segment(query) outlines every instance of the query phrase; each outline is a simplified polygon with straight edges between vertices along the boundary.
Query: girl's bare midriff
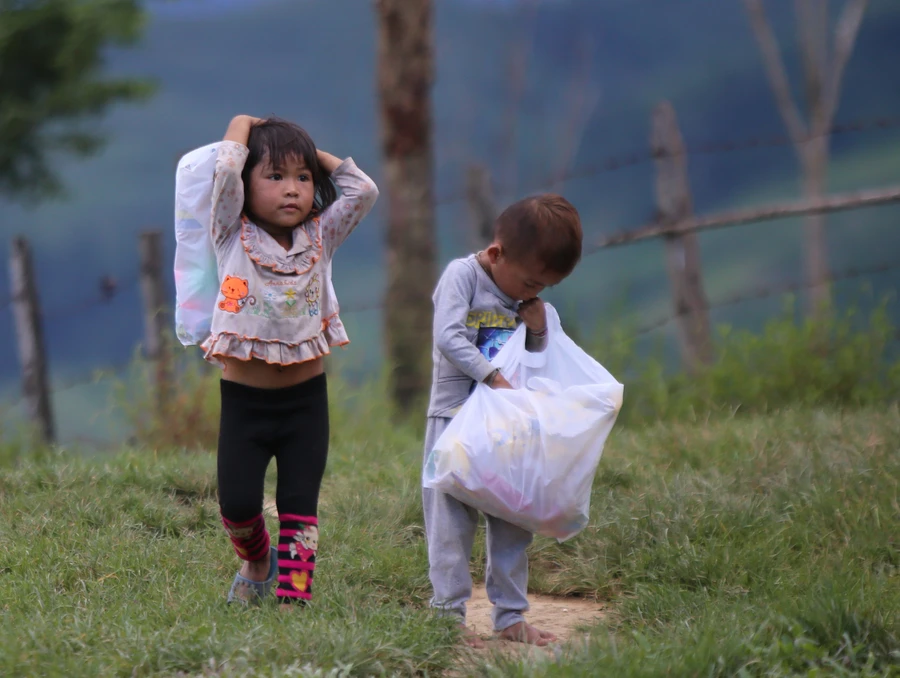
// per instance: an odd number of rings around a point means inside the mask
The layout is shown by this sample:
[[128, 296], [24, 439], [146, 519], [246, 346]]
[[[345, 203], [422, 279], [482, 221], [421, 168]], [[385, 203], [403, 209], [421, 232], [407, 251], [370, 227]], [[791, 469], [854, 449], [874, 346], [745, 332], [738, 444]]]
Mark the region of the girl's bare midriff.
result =
[[221, 358], [225, 366], [222, 378], [229, 381], [252, 387], [266, 389], [276, 389], [290, 387], [318, 376], [324, 372], [324, 360], [320, 358], [305, 362], [285, 366], [267, 363], [261, 360], [255, 359], [244, 361], [233, 358]]

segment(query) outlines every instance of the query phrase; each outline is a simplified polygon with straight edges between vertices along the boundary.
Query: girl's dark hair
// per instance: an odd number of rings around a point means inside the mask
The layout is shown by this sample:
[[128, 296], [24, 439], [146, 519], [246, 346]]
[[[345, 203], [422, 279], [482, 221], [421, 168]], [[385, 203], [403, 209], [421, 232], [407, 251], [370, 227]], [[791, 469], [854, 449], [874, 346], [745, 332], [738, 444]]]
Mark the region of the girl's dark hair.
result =
[[249, 153], [242, 173], [245, 201], [249, 193], [251, 171], [260, 163], [268, 160], [273, 167], [281, 166], [287, 158], [302, 158], [306, 166], [311, 171], [315, 190], [313, 209], [313, 214], [320, 213], [336, 201], [337, 195], [336, 188], [328, 173], [319, 165], [316, 146], [307, 132], [299, 126], [291, 122], [277, 118], [271, 117], [251, 127], [248, 143]]

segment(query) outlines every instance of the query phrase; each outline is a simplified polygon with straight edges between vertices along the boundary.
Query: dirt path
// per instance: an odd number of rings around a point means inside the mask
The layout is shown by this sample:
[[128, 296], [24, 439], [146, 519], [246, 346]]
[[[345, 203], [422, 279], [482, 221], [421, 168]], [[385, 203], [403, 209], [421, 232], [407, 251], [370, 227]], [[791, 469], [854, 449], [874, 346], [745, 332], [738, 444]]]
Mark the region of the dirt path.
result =
[[[557, 645], [574, 640], [577, 635], [576, 627], [595, 624], [602, 620], [606, 614], [603, 603], [575, 598], [529, 594], [529, 601], [531, 608], [527, 615], [528, 622], [541, 629], [550, 631], [558, 637]], [[468, 605], [467, 617], [468, 625], [486, 640], [489, 648], [501, 646], [520, 647], [518, 643], [503, 641], [493, 638], [493, 629], [490, 616], [491, 606], [483, 586], [477, 586]]]
[[[536, 627], [550, 631], [558, 637], [557, 645], [575, 640], [577, 635], [576, 628], [580, 626], [593, 625], [604, 619], [607, 614], [603, 603], [577, 598], [529, 594], [529, 601], [531, 608], [527, 615], [528, 621]], [[472, 597], [467, 606], [468, 625], [478, 633], [486, 642], [488, 652], [495, 650], [513, 650], [524, 647], [519, 644], [493, 638], [493, 628], [490, 616], [491, 606], [482, 584], [474, 588]], [[265, 510], [269, 515], [278, 516], [274, 500], [268, 498], [265, 502]]]

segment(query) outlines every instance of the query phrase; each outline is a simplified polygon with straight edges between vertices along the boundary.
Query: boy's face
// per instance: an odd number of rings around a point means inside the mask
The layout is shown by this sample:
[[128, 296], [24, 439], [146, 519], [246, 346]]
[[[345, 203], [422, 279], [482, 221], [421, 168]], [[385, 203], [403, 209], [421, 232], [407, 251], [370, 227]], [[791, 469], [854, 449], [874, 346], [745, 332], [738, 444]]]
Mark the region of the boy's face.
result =
[[503, 293], [518, 301], [527, 301], [536, 297], [546, 288], [554, 286], [563, 280], [567, 275], [549, 271], [535, 260], [528, 262], [513, 261], [504, 255], [501, 245], [494, 243], [486, 251], [494, 281]]

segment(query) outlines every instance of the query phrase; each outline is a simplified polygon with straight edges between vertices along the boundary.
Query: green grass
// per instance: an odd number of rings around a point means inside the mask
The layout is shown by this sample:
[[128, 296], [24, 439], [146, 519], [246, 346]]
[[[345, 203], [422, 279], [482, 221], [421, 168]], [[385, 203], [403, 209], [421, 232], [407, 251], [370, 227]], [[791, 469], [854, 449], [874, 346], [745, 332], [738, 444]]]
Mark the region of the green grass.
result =
[[[590, 642], [528, 657], [487, 655], [463, 662], [454, 629], [426, 609], [430, 594], [420, 501], [422, 421], [393, 424], [384, 378], [354, 390], [331, 367], [332, 445], [320, 509], [321, 545], [314, 606], [285, 615], [272, 604], [253, 610], [228, 609], [223, 600], [237, 564], [217, 517], [214, 454], [218, 423], [217, 371], [186, 362], [164, 416], [155, 413], [147, 369], [140, 362], [114, 390], [114, 401], [139, 446], [104, 456], [35, 449], [24, 436], [0, 435], [0, 625], [0, 676], [290, 675], [737, 676], [900, 676], [900, 367], [896, 361], [896, 333], [883, 306], [869, 316], [840, 312], [823, 324], [797, 323], [790, 307], [760, 335], [722, 330], [716, 365], [692, 379], [666, 373], [660, 360], [636, 354], [629, 342], [599, 335], [587, 345], [626, 386], [625, 403], [595, 479], [589, 527], [564, 545], [539, 537], [531, 548], [530, 591], [606, 601], [610, 616], [588, 631]], [[472, 565], [476, 581], [485, 578], [483, 540], [478, 539]], [[274, 495], [274, 467], [268, 481], [268, 496]]]
[[507, 675], [674, 675], [900, 675], [900, 539], [900, 507], [898, 503], [900, 421], [896, 407], [850, 415], [832, 411], [793, 412], [702, 426], [668, 425], [619, 435], [604, 460], [594, 495], [594, 523], [570, 546], [545, 548], [566, 554], [538, 563], [535, 583], [553, 590], [605, 594], [614, 602], [614, 623], [595, 630], [594, 643], [548, 666], [504, 666]]
[[[699, 423], [668, 423], [618, 429], [611, 438], [595, 482], [590, 527], [565, 545], [539, 538], [531, 549], [531, 591], [593, 597], [609, 601], [612, 616], [592, 631], [590, 644], [524, 662], [489, 655], [464, 670], [479, 675], [562, 676], [900, 675], [900, 411], [893, 405], [855, 411], [803, 409]], [[452, 629], [426, 612], [429, 589], [419, 496], [420, 432], [390, 425], [379, 405], [374, 385], [350, 412], [347, 395], [335, 388], [335, 434], [321, 506], [322, 533], [315, 606], [286, 615], [271, 605], [249, 610], [226, 608], [223, 598], [236, 564], [217, 517], [214, 457], [208, 453], [125, 451], [111, 458], [86, 460], [58, 454], [8, 459], [0, 478], [0, 675], [96, 676], [101, 675], [438, 675], [460, 665]], [[480, 544], [472, 571], [483, 578]]]

